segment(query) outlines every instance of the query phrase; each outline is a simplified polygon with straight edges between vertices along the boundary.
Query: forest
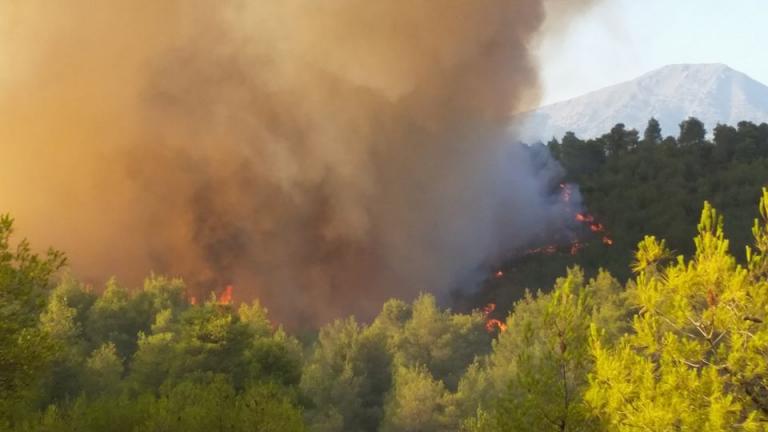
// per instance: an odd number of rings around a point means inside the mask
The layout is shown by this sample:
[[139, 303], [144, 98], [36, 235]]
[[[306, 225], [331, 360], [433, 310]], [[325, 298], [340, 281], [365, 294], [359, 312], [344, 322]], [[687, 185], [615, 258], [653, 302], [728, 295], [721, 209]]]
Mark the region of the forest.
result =
[[[734, 126], [719, 124], [710, 133], [697, 118], [689, 118], [681, 123], [677, 136], [664, 136], [657, 120], [651, 118], [642, 133], [618, 124], [602, 136], [586, 140], [580, 139], [572, 133], [544, 144], [529, 145], [533, 161], [543, 161], [550, 155], [559, 161], [563, 169], [562, 178], [551, 187], [558, 193], [560, 185], [568, 185], [580, 194], [586, 217], [594, 220], [591, 226], [600, 228], [593, 232], [584, 228], [574, 233], [580, 238], [575, 250], [570, 239], [553, 240], [547, 244], [531, 245], [532, 252], [511, 258], [502, 267], [503, 277], [488, 279], [483, 289], [470, 296], [459, 292], [460, 305], [469, 308], [482, 302], [496, 302], [500, 309], [507, 310], [525, 294], [525, 289], [547, 291], [568, 266], [580, 266], [589, 277], [594, 277], [602, 267], [624, 284], [632, 275], [630, 265], [637, 244], [648, 234], [664, 240], [672, 253], [690, 256], [694, 251], [693, 239], [703, 201], [708, 201], [725, 216], [724, 230], [730, 241], [729, 249], [743, 264], [744, 248], [752, 243], [752, 227], [755, 214], [755, 199], [768, 181], [768, 124], [741, 122]], [[610, 244], [600, 241], [606, 236], [610, 237]]]
[[[477, 297], [474, 307], [445, 309], [432, 294], [422, 294], [411, 301], [390, 299], [370, 323], [341, 317], [310, 335], [293, 335], [270, 319], [267, 309], [257, 301], [235, 305], [225, 291], [203, 299], [190, 299], [182, 279], [151, 274], [141, 287], [126, 287], [113, 278], [102, 287], [87, 286], [67, 269], [66, 255], [54, 249], [42, 253], [14, 233], [12, 216], [0, 219], [0, 429], [14, 431], [585, 431], [683, 430], [687, 431], [768, 430], [768, 194], [768, 125], [717, 126], [710, 140], [701, 122], [692, 117], [681, 124], [679, 137], [663, 137], [653, 118], [642, 135], [619, 124], [599, 139], [582, 140], [570, 133], [544, 148], [564, 166], [563, 183], [578, 185], [586, 210], [605, 227], [573, 255], [567, 249], [531, 254], [509, 262]], [[499, 297], [495, 312], [484, 297]], [[599, 240], [610, 233], [611, 245]]]

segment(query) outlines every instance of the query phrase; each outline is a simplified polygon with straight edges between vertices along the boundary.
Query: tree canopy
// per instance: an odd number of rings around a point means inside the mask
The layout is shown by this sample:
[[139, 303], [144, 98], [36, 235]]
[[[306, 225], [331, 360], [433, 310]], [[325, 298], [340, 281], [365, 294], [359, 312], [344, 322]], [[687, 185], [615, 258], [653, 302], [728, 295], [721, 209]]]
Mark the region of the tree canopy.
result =
[[[524, 295], [525, 290], [548, 290], [568, 266], [580, 266], [588, 277], [594, 277], [601, 267], [624, 283], [632, 276], [628, 264], [633, 258], [632, 250], [647, 234], [666, 241], [666, 246], [675, 254], [692, 255], [695, 246], [689, 241], [697, 234], [696, 226], [702, 202], [708, 201], [725, 216], [723, 231], [729, 239], [729, 251], [743, 264], [743, 251], [752, 241], [751, 231], [754, 214], [754, 202], [766, 182], [768, 167], [768, 125], [741, 121], [737, 126], [717, 125], [709, 137], [698, 119], [689, 118], [681, 125], [680, 136], [663, 136], [657, 121], [650, 119], [641, 140], [621, 123], [601, 137], [583, 140], [569, 131], [560, 140], [554, 139], [546, 145], [550, 154], [561, 163], [565, 172], [560, 180], [552, 184], [553, 194], [560, 193], [560, 184], [568, 185], [578, 205], [604, 228], [604, 233], [576, 232], [582, 238], [578, 252], [572, 256], [569, 243], [564, 244], [554, 253], [530, 253], [514, 256], [501, 266], [505, 277], [490, 280], [485, 288], [467, 302], [471, 306], [487, 301], [496, 301], [500, 308], [507, 309]], [[547, 243], [529, 245], [532, 251], [558, 242], [555, 238]], [[607, 233], [612, 243], [607, 245], [601, 240]]]
[[[301, 341], [270, 319], [268, 310], [256, 300], [236, 305], [212, 295], [206, 302], [190, 301], [184, 280], [152, 274], [138, 287], [126, 287], [114, 278], [95, 288], [83, 283], [64, 268], [66, 260], [60, 252], [35, 253], [27, 241], [13, 239], [13, 219], [0, 217], [0, 429], [15, 431], [472, 431], [632, 431], [637, 430], [766, 431], [768, 420], [768, 189], [762, 187], [768, 154], [768, 125], [716, 126], [712, 143], [699, 131], [682, 141], [662, 136], [652, 119], [642, 139], [621, 124], [599, 139], [583, 141], [570, 134], [549, 144], [549, 150], [563, 162], [568, 180], [580, 184], [586, 207], [610, 229], [616, 243], [587, 245], [576, 258], [568, 254], [529, 257], [524, 266], [549, 261], [549, 267], [562, 266], [551, 288], [523, 291], [507, 311], [480, 303], [464, 313], [446, 308], [431, 294], [387, 301], [372, 322], [361, 322], [352, 317], [336, 319]], [[703, 196], [709, 197], [689, 228], [689, 208]]]

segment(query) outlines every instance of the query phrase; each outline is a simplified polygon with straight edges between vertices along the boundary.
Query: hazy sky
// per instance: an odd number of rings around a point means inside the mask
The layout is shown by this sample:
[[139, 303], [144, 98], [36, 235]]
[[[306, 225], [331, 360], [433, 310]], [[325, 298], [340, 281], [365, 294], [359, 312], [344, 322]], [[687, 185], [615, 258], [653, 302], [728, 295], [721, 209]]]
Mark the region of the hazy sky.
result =
[[568, 32], [543, 43], [540, 54], [543, 70], [544, 104], [577, 96], [592, 90], [631, 79], [653, 69], [672, 63], [724, 63], [764, 83], [768, 83], [768, 0], [604, 0], [601, 5], [574, 21]]

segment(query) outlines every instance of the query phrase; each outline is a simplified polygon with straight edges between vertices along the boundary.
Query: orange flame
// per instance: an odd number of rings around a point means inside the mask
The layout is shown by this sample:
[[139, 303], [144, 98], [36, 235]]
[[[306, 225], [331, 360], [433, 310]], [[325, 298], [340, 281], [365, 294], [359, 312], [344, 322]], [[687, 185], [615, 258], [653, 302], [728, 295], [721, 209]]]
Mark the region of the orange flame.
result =
[[[580, 222], [588, 224], [590, 231], [597, 233], [606, 233], [605, 225], [596, 221], [593, 215], [586, 213], [578, 213], [575, 215], [575, 219]], [[613, 241], [607, 234], [602, 237], [602, 243], [608, 246], [613, 245]], [[580, 245], [576, 248], [577, 243], [575, 242], [571, 249], [571, 254], [575, 254], [584, 246]]]
[[507, 325], [502, 321], [497, 319], [489, 318], [489, 316], [496, 308], [496, 304], [492, 303], [489, 303], [482, 309], [483, 313], [486, 318], [485, 328], [488, 333], [493, 333], [497, 328], [499, 332], [503, 332], [507, 330]]
[[501, 270], [499, 270], [494, 274], [495, 278], [502, 278], [504, 276], [504, 272]]
[[[595, 216], [586, 212], [576, 212], [569, 208], [568, 213], [573, 212], [576, 221], [585, 225], [592, 233], [602, 233], [601, 242], [607, 246], [612, 246], [614, 242], [607, 231], [605, 226], [596, 220]], [[562, 244], [560, 245], [549, 245], [526, 250], [525, 255], [535, 255], [539, 254], [550, 255], [558, 252], [558, 250], [566, 251], [567, 245]], [[561, 183], [559, 185], [560, 191], [560, 197], [563, 202], [568, 204], [571, 200], [573, 191], [571, 184]], [[583, 243], [577, 239], [573, 239], [570, 244], [569, 253], [576, 256], [580, 251], [586, 247], [586, 243]]]
[[198, 304], [197, 303], [197, 300], [195, 296], [191, 296], [189, 299], [189, 304], [194, 305]]
[[232, 285], [228, 285], [224, 290], [219, 296], [218, 299], [218, 303], [222, 305], [227, 305], [232, 303], [232, 297], [233, 289]]
[[488, 332], [493, 332], [496, 327], [500, 332], [503, 332], [507, 330], [507, 325], [501, 321], [497, 319], [488, 319], [485, 326]]

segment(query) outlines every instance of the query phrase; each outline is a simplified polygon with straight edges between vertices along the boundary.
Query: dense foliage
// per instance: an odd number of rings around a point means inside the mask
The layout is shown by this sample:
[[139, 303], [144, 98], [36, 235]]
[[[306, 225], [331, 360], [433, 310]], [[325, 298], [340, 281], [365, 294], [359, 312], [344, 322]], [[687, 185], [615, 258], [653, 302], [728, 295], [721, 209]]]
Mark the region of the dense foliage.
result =
[[733, 242], [731, 251], [740, 255], [751, 240], [750, 231], [754, 214], [754, 201], [768, 178], [768, 124], [755, 125], [749, 122], [740, 122], [736, 127], [721, 125], [715, 127], [711, 139], [707, 139], [704, 127], [698, 119], [691, 118], [681, 123], [678, 137], [663, 138], [656, 119], [651, 119], [641, 138], [638, 133], [619, 124], [600, 138], [584, 141], [567, 134], [560, 142], [553, 140], [548, 145], [552, 154], [560, 160], [566, 171], [566, 180], [579, 184], [586, 208], [609, 229], [614, 240], [613, 248], [594, 248], [592, 259], [615, 274], [625, 276], [628, 259], [633, 248], [646, 234], [665, 239], [668, 247], [677, 253], [691, 254], [693, 249], [690, 239], [695, 233], [695, 225], [702, 202], [706, 200], [721, 210], [727, 219], [726, 232]]
[[[577, 431], [684, 430], [697, 431], [768, 431], [768, 190], [763, 189], [756, 220], [752, 215], [750, 244], [743, 257], [733, 254], [723, 217], [706, 202], [690, 246], [676, 244], [678, 232], [668, 242], [651, 235], [639, 239], [625, 265], [633, 272], [625, 284], [602, 269], [590, 277], [578, 266], [571, 267], [548, 291], [528, 292], [514, 305], [503, 325], [488, 326], [487, 310], [458, 313], [440, 307], [433, 296], [424, 293], [410, 303], [394, 299], [385, 303], [376, 319], [367, 324], [348, 317], [325, 325], [312, 340], [301, 342], [270, 321], [267, 310], [258, 303], [236, 305], [213, 295], [206, 301], [192, 302], [181, 280], [151, 274], [140, 289], [127, 289], [114, 280], [95, 290], [65, 272], [63, 255], [53, 250], [37, 256], [25, 241], [13, 244], [11, 218], [2, 218], [0, 232], [0, 430], [27, 431], [443, 431]], [[605, 190], [598, 173], [631, 160], [681, 153], [701, 163], [713, 160], [724, 140], [709, 144], [698, 124], [687, 125], [678, 143], [662, 142], [652, 123], [641, 142], [635, 133], [615, 129], [598, 171], [576, 172], [567, 141], [553, 146], [574, 181], [582, 182], [586, 202], [599, 208], [593, 190]], [[731, 182], [698, 181], [692, 198], [679, 196], [681, 205], [713, 190], [729, 190]], [[733, 130], [736, 144], [752, 126], [744, 124]], [[713, 176], [741, 171], [714, 164]], [[744, 151], [737, 144], [732, 152], [723, 152], [734, 162]], [[750, 191], [757, 174], [751, 173], [740, 184]], [[754, 156], [742, 162], [753, 167], [763, 158]], [[731, 194], [711, 196], [726, 201]], [[645, 220], [645, 228], [661, 225]]]
[[[730, 240], [729, 249], [743, 264], [744, 248], [750, 244], [755, 198], [768, 180], [768, 124], [739, 123], [735, 126], [717, 125], [709, 135], [700, 121], [693, 117], [681, 123], [677, 135], [664, 138], [658, 122], [651, 118], [644, 131], [629, 130], [621, 123], [600, 137], [584, 140], [570, 133], [545, 145], [548, 151], [565, 168], [560, 182], [574, 186], [574, 200], [580, 196], [583, 209], [604, 226], [612, 241], [611, 246], [601, 242], [602, 233], [595, 234], [574, 230], [582, 239], [578, 253], [572, 256], [567, 241], [554, 253], [534, 253], [516, 257], [506, 264], [503, 278], [490, 280], [478, 298], [469, 299], [466, 304], [473, 305], [483, 301], [494, 301], [506, 309], [523, 295], [526, 289], [547, 291], [565, 267], [578, 265], [591, 277], [602, 267], [624, 283], [631, 275], [627, 263], [631, 261], [634, 248], [647, 234], [664, 239], [668, 248], [675, 254], [691, 255], [694, 250], [690, 240], [696, 233], [695, 228], [702, 202], [706, 200], [721, 211], [725, 218], [724, 231]], [[530, 146], [533, 153], [541, 153], [545, 146], [540, 144]], [[556, 238], [548, 242], [558, 244]]]

